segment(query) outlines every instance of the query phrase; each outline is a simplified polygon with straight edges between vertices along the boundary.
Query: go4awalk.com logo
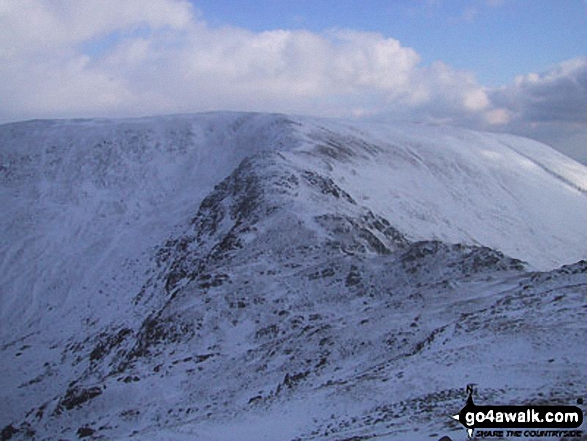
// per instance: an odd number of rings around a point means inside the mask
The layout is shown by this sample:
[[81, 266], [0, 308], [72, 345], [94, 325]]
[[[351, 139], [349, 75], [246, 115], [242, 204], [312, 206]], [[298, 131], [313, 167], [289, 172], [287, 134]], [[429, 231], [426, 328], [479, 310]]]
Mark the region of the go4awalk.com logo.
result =
[[[470, 383], [467, 387], [468, 396], [466, 404], [458, 414], [451, 416], [456, 420], [460, 422], [467, 430], [470, 438], [474, 434], [478, 437], [530, 437], [534, 438], [549, 437], [559, 437], [582, 438], [582, 430], [577, 430], [583, 423], [583, 412], [578, 406], [542, 405], [501, 406], [491, 405], [479, 406], [473, 403], [474, 385]], [[582, 400], [578, 399], [578, 404], [582, 404]]]

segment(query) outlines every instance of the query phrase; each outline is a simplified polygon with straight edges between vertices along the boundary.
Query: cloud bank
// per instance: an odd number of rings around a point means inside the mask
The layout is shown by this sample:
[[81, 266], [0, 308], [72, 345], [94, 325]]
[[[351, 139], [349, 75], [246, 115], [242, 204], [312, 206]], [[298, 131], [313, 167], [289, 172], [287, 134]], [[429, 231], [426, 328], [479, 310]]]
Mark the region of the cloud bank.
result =
[[228, 109], [299, 113], [329, 116], [358, 116], [381, 115], [452, 123], [481, 128], [527, 131], [539, 124], [587, 126], [587, 57], [570, 60], [543, 74], [528, 74], [499, 89], [488, 89], [479, 84], [472, 73], [458, 70], [440, 61], [424, 67], [415, 50], [381, 34], [338, 29], [318, 33], [301, 30], [280, 30], [257, 32], [232, 27], [212, 28], [187, 0], [82, 0], [1, 0], [0, 9], [0, 121], [50, 117], [127, 116]]
[[481, 113], [491, 108], [487, 95], [469, 73], [456, 71], [441, 63], [422, 68], [416, 51], [380, 34], [342, 30], [319, 33], [279, 30], [257, 33], [230, 27], [215, 29], [207, 25], [188, 2], [179, 0], [127, 1], [98, 0], [45, 2], [41, 0], [9, 0], [3, 2], [0, 12], [0, 62], [2, 119], [34, 116], [97, 114], [101, 115], [205, 110], [223, 108], [310, 113], [325, 115], [368, 114], [420, 109], [436, 117], [465, 117]]
[[535, 123], [546, 122], [558, 122], [587, 124], [587, 57], [582, 57], [564, 62], [545, 73], [539, 74], [533, 73], [516, 78], [515, 83], [492, 92], [492, 101], [507, 107], [517, 119]]
[[494, 105], [508, 110], [508, 123], [497, 127], [497, 129], [535, 138], [553, 146], [573, 158], [587, 165], [587, 57], [580, 57], [562, 63], [543, 73], [533, 73], [517, 77], [513, 83], [492, 91], [488, 95]]

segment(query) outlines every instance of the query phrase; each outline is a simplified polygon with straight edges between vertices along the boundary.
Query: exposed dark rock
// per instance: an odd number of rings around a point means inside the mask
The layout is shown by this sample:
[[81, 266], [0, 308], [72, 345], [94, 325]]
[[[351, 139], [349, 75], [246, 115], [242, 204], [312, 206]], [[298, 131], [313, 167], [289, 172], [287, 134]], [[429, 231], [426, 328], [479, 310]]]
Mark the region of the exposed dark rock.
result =
[[60, 405], [64, 407], [65, 409], [70, 410], [81, 405], [86, 402], [93, 399], [98, 396], [102, 394], [102, 388], [98, 386], [91, 387], [87, 388], [83, 388], [75, 386], [73, 388], [69, 389], [64, 397], [60, 402]]
[[10, 424], [6, 426], [2, 429], [1, 436], [2, 441], [10, 440], [13, 436], [19, 432], [19, 430], [15, 428]]
[[77, 434], [80, 439], [83, 438], [91, 436], [95, 433], [95, 430], [89, 427], [81, 427], [77, 430]]

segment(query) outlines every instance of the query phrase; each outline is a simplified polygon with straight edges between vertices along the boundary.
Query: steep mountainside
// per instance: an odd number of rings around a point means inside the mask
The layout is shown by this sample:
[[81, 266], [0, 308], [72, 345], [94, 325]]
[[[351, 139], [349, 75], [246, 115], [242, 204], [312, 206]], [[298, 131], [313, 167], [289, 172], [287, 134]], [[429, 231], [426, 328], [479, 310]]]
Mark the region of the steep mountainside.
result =
[[587, 386], [583, 371], [587, 281], [587, 252], [587, 169], [540, 144], [508, 135], [483, 134], [454, 128], [402, 124], [375, 125], [277, 115], [219, 113], [124, 120], [38, 121], [0, 126], [0, 200], [6, 209], [0, 216], [1, 376], [0, 424], [3, 438], [58, 438], [246, 440], [432, 439], [451, 433], [464, 438], [465, 432], [450, 416], [464, 406], [464, 385], [478, 382], [479, 399], [501, 404], [522, 402], [575, 403]]

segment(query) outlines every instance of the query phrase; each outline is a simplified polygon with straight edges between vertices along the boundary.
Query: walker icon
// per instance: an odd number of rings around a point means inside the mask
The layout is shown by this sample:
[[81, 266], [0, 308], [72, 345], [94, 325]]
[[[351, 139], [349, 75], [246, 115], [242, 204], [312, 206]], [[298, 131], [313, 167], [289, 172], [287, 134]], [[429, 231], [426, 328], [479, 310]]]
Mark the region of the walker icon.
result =
[[467, 428], [468, 435], [471, 439], [474, 431], [473, 427], [469, 428], [468, 425], [464, 424], [461, 420], [461, 414], [465, 413], [465, 415], [467, 411], [470, 411], [476, 407], [473, 401], [473, 394], [475, 393], [475, 389], [476, 383], [468, 383], [466, 389], [468, 395], [467, 402], [464, 408], [460, 412], [460, 413], [452, 416], [452, 418], [460, 422]]

